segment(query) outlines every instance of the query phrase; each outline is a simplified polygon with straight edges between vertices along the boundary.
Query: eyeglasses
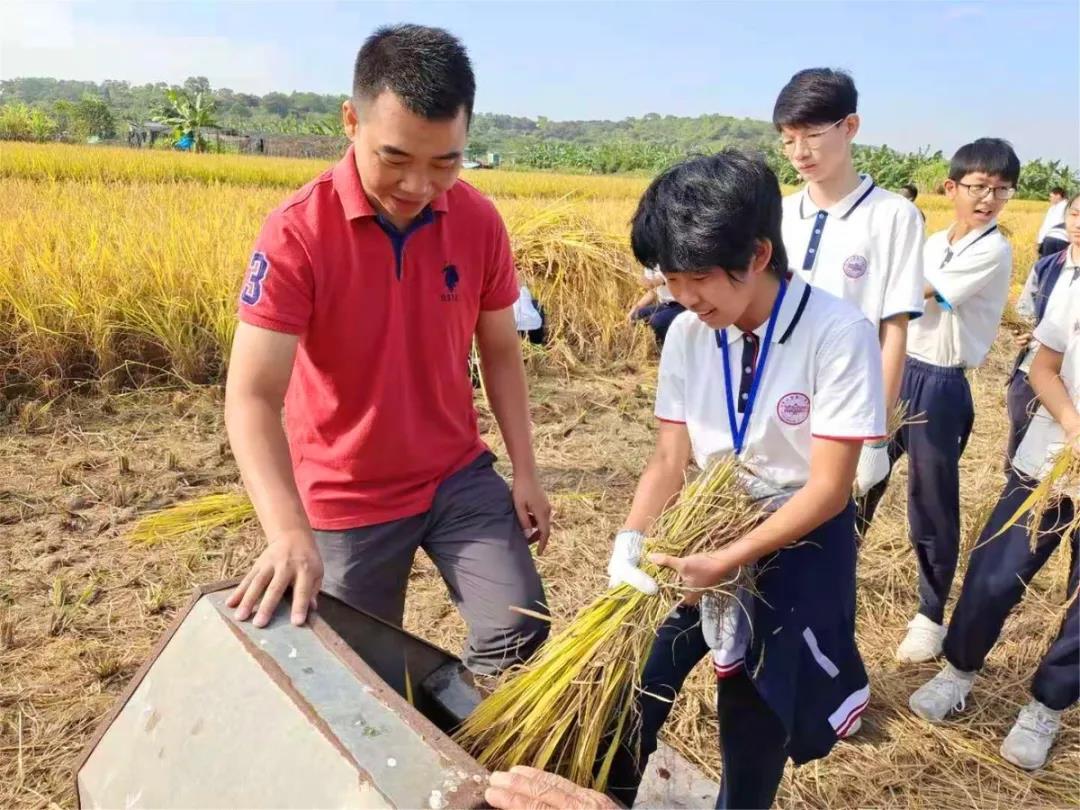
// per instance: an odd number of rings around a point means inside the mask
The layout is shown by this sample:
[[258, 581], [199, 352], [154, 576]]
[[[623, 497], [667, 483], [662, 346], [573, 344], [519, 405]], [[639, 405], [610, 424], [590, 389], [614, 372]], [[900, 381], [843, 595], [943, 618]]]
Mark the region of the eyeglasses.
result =
[[970, 196], [977, 199], [982, 199], [992, 192], [994, 197], [999, 200], [1009, 200], [1016, 194], [1016, 188], [1011, 186], [999, 186], [995, 187], [979, 184], [967, 184], [956, 180], [957, 185], [964, 187]]
[[[808, 149], [813, 152], [819, 151], [821, 147], [821, 139], [829, 132], [838, 126], [846, 120], [846, 115], [824, 129], [804, 135], [801, 139]], [[789, 155], [796, 150], [794, 149], [800, 137], [784, 137], [780, 139], [780, 147], [786, 155]]]

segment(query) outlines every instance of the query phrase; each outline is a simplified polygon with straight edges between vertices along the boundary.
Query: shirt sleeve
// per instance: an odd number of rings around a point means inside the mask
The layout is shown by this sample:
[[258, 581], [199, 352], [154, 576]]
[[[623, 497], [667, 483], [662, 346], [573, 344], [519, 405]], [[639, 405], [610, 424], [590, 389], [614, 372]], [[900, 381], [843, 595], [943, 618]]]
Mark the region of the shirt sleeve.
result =
[[927, 268], [926, 279], [940, 296], [948, 307], [954, 308], [977, 294], [1000, 273], [1011, 274], [1011, 249], [1003, 239], [995, 248], [992, 244], [988, 249], [978, 250], [974, 249], [960, 253], [941, 269]]
[[907, 314], [914, 318], [920, 316], [924, 310], [924, 286], [923, 245], [925, 228], [917, 208], [908, 202], [894, 219], [891, 258], [881, 316], [882, 320], [898, 315]]
[[269, 330], [299, 335], [306, 331], [313, 311], [313, 273], [309, 253], [299, 236], [280, 214], [276, 212], [268, 217], [256, 241], [241, 291], [238, 304], [238, 318], [243, 322]]
[[660, 360], [654, 414], [663, 421], [682, 423], [686, 422], [686, 331], [680, 324], [681, 316], [672, 323], [665, 340]]
[[1037, 263], [1032, 266], [1029, 272], [1024, 285], [1017, 300], [1016, 309], [1017, 313], [1023, 318], [1030, 321], [1034, 321], [1036, 313], [1036, 302], [1035, 297], [1038, 286], [1037, 269]]
[[1070, 312], [1069, 300], [1072, 293], [1071, 286], [1066, 279], [1062, 278], [1055, 286], [1047, 303], [1047, 308], [1042, 319], [1035, 329], [1033, 335], [1038, 342], [1052, 350], [1063, 354], [1067, 346], [1070, 326], [1069, 321]]
[[519, 290], [512, 250], [508, 233], [502, 218], [492, 206], [490, 210], [493, 224], [489, 262], [485, 269], [481, 293], [480, 308], [485, 311], [500, 310], [512, 306], [519, 296]]
[[879, 341], [872, 324], [867, 319], [861, 319], [835, 331], [817, 351], [815, 359], [814, 394], [811, 411], [811, 434], [818, 438], [865, 440], [885, 438], [886, 430], [885, 398]]

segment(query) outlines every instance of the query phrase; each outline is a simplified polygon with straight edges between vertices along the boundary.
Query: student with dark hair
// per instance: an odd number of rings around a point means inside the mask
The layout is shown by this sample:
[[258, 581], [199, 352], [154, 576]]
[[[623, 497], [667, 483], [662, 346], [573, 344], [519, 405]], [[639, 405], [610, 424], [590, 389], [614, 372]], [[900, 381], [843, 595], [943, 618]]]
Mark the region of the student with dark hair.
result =
[[[998, 138], [981, 138], [960, 148], [952, 158], [945, 190], [954, 207], [955, 220], [949, 228], [931, 235], [924, 248], [926, 312], [909, 330], [901, 398], [908, 403], [909, 413], [922, 418], [901, 428], [888, 447], [890, 467], [905, 453], [909, 454], [908, 483], [909, 532], [919, 568], [919, 607], [896, 653], [898, 661], [921, 663], [940, 655], [944, 634], [944, 612], [956, 567], [960, 538], [959, 463], [974, 422], [974, 406], [966, 371], [981, 366], [996, 336], [1008, 294], [1012, 268], [1011, 246], [997, 226], [997, 216], [1015, 193], [1021, 165], [1010, 144]], [[888, 476], [867, 497], [866, 519], [869, 523], [888, 483]]]
[[[783, 236], [792, 270], [809, 283], [856, 305], [877, 330], [881, 347], [886, 409], [894, 408], [900, 392], [909, 319], [917, 318], [924, 309], [922, 253], [924, 226], [920, 213], [911, 202], [877, 185], [871, 177], [858, 174], [853, 162], [852, 143], [860, 127], [855, 82], [846, 72], [826, 68], [811, 68], [796, 73], [781, 91], [774, 105], [773, 122], [780, 135], [782, 150], [806, 185], [784, 199]], [[869, 441], [861, 453], [855, 488], [861, 497], [889, 473], [887, 440]]]
[[898, 194], [913, 203], [915, 202], [918, 196], [918, 188], [913, 184], [908, 183], [903, 185], [898, 189]]
[[[1031, 365], [1039, 346], [1032, 333], [1044, 316], [1049, 298], [1064, 270], [1068, 267], [1080, 270], [1080, 250], [1070, 247], [1057, 253], [1039, 258], [1031, 269], [1017, 303], [1017, 313], [1031, 325], [1015, 337], [1015, 345], [1019, 351], [1007, 384], [1006, 402], [1010, 425], [1006, 451], [1006, 473], [1010, 468], [1011, 460], [1025, 433], [1038, 403], [1028, 378]], [[1080, 201], [1079, 193], [1066, 202], [1066, 218]]]
[[[402, 25], [377, 30], [356, 56], [352, 96], [342, 104], [343, 125], [351, 143], [343, 160], [298, 191], [268, 217], [259, 235], [242, 292], [226, 390], [226, 421], [231, 445], [269, 544], [229, 599], [238, 619], [265, 626], [287, 589], [292, 590], [292, 621], [302, 624], [320, 589], [397, 625], [402, 621], [405, 593], [414, 555], [420, 547], [433, 559], [470, 628], [464, 661], [475, 672], [488, 675], [526, 658], [546, 638], [548, 623], [511, 608], [544, 609], [544, 593], [526, 537], [544, 547], [550, 529], [550, 507], [540, 483], [532, 450], [526, 384], [513, 307], [520, 296], [507, 231], [492, 203], [458, 178], [476, 89], [470, 59], [460, 41], [440, 29]], [[512, 491], [492, 467], [494, 456], [480, 439], [469, 377], [465, 372], [474, 336], [492, 408], [513, 466]]]
[[1070, 543], [1070, 569], [1066, 594], [1067, 607], [1059, 631], [1034, 674], [1030, 689], [1032, 698], [1021, 710], [999, 750], [1005, 760], [1028, 770], [1042, 768], [1061, 727], [1061, 713], [1080, 699], [1080, 609], [1077, 602], [1080, 555], [1077, 531], [1065, 532], [1075, 515], [1076, 500], [1070, 493], [1045, 512], [1039, 526], [1032, 528], [1030, 513], [1003, 530], [1051, 468], [1065, 445], [1077, 446], [1080, 430], [1080, 332], [1076, 326], [1080, 319], [1080, 194], [1069, 201], [1065, 220], [1071, 246], [1064, 252], [1070, 269], [1053, 289], [1034, 334], [1039, 346], [1029, 374], [1040, 404], [1012, 458], [1008, 481], [970, 556], [966, 576], [944, 641], [945, 667], [911, 696], [908, 704], [915, 713], [931, 722], [940, 723], [954, 710], [963, 709], [975, 679], [1000, 633], [1007, 617], [1022, 598], [1029, 583], [1063, 541]]
[[1049, 200], [1050, 206], [1037, 233], [1036, 244], [1038, 255], [1042, 257], [1056, 254], [1065, 249], [1069, 244], [1064, 222], [1065, 218], [1067, 192], [1062, 186], [1054, 186], [1049, 193]]
[[711, 647], [719, 680], [717, 701], [724, 771], [717, 807], [769, 807], [789, 758], [797, 764], [824, 757], [859, 717], [870, 692], [854, 636], [856, 538], [851, 490], [862, 442], [884, 435], [885, 419], [879, 347], [874, 327], [855, 307], [790, 275], [781, 234], [781, 197], [776, 177], [763, 162], [731, 150], [677, 164], [656, 178], [642, 197], [633, 219], [631, 241], [635, 256], [645, 267], [660, 267], [675, 298], [688, 309], [671, 324], [661, 357], [655, 411], [660, 424], [656, 446], [638, 484], [630, 511], [615, 539], [608, 571], [612, 588], [624, 584], [654, 594], [658, 585], [638, 567], [649, 528], [682, 488], [691, 461], [702, 469], [718, 457], [734, 453], [745, 465], [745, 483], [752, 495], [765, 501], [769, 516], [755, 529], [717, 553], [678, 558], [654, 555], [651, 562], [675, 569], [688, 590], [706, 588], [726, 580], [741, 566], [756, 567], [756, 592], [739, 594], [722, 613], [710, 599], [700, 613], [689, 595], [662, 626], [644, 671], [640, 700], [640, 748], [633, 739], [618, 750], [609, 779], [610, 793], [630, 807], [659, 731], [686, 676]]

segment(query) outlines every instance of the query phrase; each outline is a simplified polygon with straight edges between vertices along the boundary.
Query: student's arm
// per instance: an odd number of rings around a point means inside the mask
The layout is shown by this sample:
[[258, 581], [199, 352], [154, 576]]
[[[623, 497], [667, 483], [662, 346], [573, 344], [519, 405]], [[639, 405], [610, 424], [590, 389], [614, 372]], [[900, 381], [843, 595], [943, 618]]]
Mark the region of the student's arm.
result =
[[909, 318], [904, 314], [895, 316], [881, 322], [879, 331], [882, 360], [882, 371], [887, 412], [891, 412], [899, 399], [906, 354], [906, 347]]
[[638, 482], [630, 511], [623, 525], [624, 529], [639, 531], [646, 534], [656, 519], [681, 491], [691, 456], [691, 445], [686, 424], [661, 420], [655, 448]]
[[477, 322], [476, 337], [483, 378], [488, 399], [504, 440], [513, 468], [512, 496], [519, 521], [527, 535], [533, 534], [532, 516], [536, 524], [536, 533], [529, 539], [538, 542], [537, 551], [543, 553], [550, 535], [551, 507], [539, 480], [532, 444], [527, 384], [512, 306], [503, 309], [481, 311]]
[[655, 288], [650, 288], [634, 304], [629, 311], [627, 316], [628, 320], [632, 320], [635, 313], [640, 309], [653, 303], [657, 298], [657, 293]]
[[298, 343], [298, 336], [272, 331], [241, 322], [236, 328], [226, 385], [225, 420], [231, 447], [245, 485], [267, 539], [267, 547], [227, 601], [228, 607], [237, 608], [236, 619], [244, 621], [259, 602], [254, 624], [260, 627], [266, 625], [287, 588], [293, 586], [292, 622], [302, 625], [310, 603], [318, 592], [323, 574], [323, 565], [295, 483], [281, 413]]
[[669, 555], [655, 554], [648, 556], [654, 563], [674, 569], [688, 588], [707, 588], [724, 581], [737, 567], [752, 563], [764, 556], [802, 538], [842, 511], [849, 501], [862, 444], [861, 440], [838, 440], [816, 438], [812, 440], [809, 481], [779, 509], [745, 536], [715, 552], [678, 558]]
[[1075, 440], [1080, 433], [1080, 415], [1060, 375], [1064, 354], [1054, 350], [1045, 345], [1040, 345], [1029, 372], [1029, 380], [1040, 402], [1062, 427], [1069, 441]]
[[1011, 248], [1005, 243], [996, 248], [992, 242], [989, 248], [980, 250], [977, 244], [970, 250], [954, 257], [952, 261], [940, 270], [927, 270], [928, 291], [933, 295], [939, 296], [943, 308], [953, 309], [979, 293], [1001, 273], [1011, 274]]

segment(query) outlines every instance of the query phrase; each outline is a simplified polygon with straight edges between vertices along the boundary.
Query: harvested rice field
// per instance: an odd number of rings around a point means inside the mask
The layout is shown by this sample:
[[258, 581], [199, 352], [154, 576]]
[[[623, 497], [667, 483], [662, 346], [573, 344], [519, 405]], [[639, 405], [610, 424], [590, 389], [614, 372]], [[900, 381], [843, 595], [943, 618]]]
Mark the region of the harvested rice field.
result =
[[[242, 574], [260, 551], [262, 538], [252, 523], [217, 526], [166, 542], [132, 536], [139, 517], [205, 495], [241, 491], [223, 429], [221, 376], [232, 305], [261, 216], [320, 165], [293, 166], [288, 160], [218, 165], [213, 156], [183, 156], [184, 166], [110, 164], [107, 149], [5, 149], [0, 172], [0, 808], [74, 807], [72, 764], [91, 733], [195, 585]], [[493, 195], [507, 220], [522, 276], [552, 315], [554, 344], [527, 352], [536, 450], [543, 480], [555, 508], [554, 538], [538, 564], [559, 627], [607, 585], [603, 564], [653, 440], [652, 396], [656, 359], [646, 336], [625, 324], [625, 312], [636, 294], [625, 226], [643, 181], [484, 172], [474, 180]], [[1031, 775], [1001, 760], [997, 748], [1028, 696], [1027, 684], [1062, 615], [1068, 560], [1059, 550], [1008, 622], [963, 712], [947, 725], [931, 727], [907, 710], [907, 696], [937, 670], [937, 664], [899, 665], [892, 655], [916, 606], [915, 561], [906, 537], [903, 462], [860, 555], [858, 641], [871, 678], [872, 697], [860, 733], [821, 761], [787, 772], [776, 804], [782, 807], [1018, 808], [1080, 806], [1080, 711], [1070, 709], [1048, 767]], [[1004, 382], [1013, 354], [1007, 323], [986, 366], [971, 377], [978, 419], [961, 468], [965, 535], [969, 546], [1003, 484]], [[703, 661], [676, 708], [665, 739], [714, 777], [718, 776], [713, 676]], [[459, 649], [466, 631], [432, 565], [418, 557], [410, 583], [406, 627], [453, 652]], [[1042, 206], [1012, 201], [1002, 220], [1015, 244], [1014, 291], [1030, 262]], [[933, 230], [948, 220], [943, 199], [919, 198]], [[478, 406], [486, 439], [503, 456], [492, 419], [482, 400]]]

